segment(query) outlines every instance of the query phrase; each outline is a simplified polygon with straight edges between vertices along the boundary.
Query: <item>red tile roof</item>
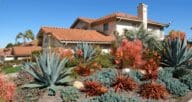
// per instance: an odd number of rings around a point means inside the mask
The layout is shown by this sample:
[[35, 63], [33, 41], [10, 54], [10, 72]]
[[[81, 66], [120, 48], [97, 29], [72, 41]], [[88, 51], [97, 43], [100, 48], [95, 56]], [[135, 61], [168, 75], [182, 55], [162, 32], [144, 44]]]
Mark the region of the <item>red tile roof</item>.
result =
[[12, 56], [12, 48], [1, 48], [0, 51], [0, 56]]
[[95, 21], [95, 19], [82, 17], [79, 17], [78, 19], [88, 23], [91, 23]]
[[105, 35], [101, 33], [96, 31], [97, 30], [91, 30], [75, 29], [67, 29], [63, 28], [47, 27], [42, 27], [40, 31], [46, 34], [46, 33], [50, 33], [51, 34], [57, 39], [60, 41], [78, 41], [89, 42], [93, 42], [100, 43], [98, 42], [105, 43], [109, 43], [115, 39], [115, 38], [112, 34], [108, 35]]
[[[108, 20], [114, 20], [118, 18], [124, 19], [127, 20], [141, 22], [141, 19], [137, 16], [135, 16], [133, 15], [120, 12], [116, 13], [114, 13], [103, 17], [96, 19], [84, 18], [80, 17], [82, 18], [77, 18], [77, 20], [75, 22], [78, 20], [81, 20], [90, 24], [93, 25], [100, 23], [102, 23]], [[148, 24], [151, 24], [159, 26], [164, 26], [166, 25], [152, 20], [148, 19]], [[75, 23], [71, 26], [72, 29]]]
[[13, 55], [16, 56], [30, 56], [31, 55], [33, 51], [40, 51], [41, 49], [41, 47], [33, 46], [22, 46], [24, 47], [20, 46], [16, 46], [18, 47], [13, 47]]

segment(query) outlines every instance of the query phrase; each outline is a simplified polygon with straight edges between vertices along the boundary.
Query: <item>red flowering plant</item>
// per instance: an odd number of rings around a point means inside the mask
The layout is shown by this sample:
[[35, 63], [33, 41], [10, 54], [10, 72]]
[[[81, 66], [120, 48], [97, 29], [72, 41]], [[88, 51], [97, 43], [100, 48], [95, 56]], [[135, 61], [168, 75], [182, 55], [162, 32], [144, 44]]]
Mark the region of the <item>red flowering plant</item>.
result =
[[157, 51], [152, 51], [148, 49], [145, 49], [143, 53], [143, 57], [146, 61], [146, 62], [142, 68], [144, 70], [145, 70], [146, 73], [144, 77], [145, 80], [149, 79], [156, 80], [158, 76], [158, 69], [160, 62], [161, 58], [160, 53], [159, 55]]
[[126, 76], [120, 75], [119, 74], [116, 78], [116, 79], [113, 84], [113, 86], [116, 92], [120, 90], [132, 91], [138, 88], [138, 85], [133, 79]]
[[119, 65], [118, 66], [118, 68], [123, 68], [127, 67], [138, 68], [144, 64], [144, 60], [142, 58], [142, 46], [143, 46], [141, 41], [137, 39], [133, 41], [128, 41], [127, 39], [123, 39], [121, 43], [120, 47], [117, 48], [116, 51], [113, 51], [115, 58], [115, 64]]
[[102, 86], [102, 84], [96, 81], [85, 81], [84, 84], [84, 88], [80, 89], [81, 91], [86, 93], [86, 95], [91, 96], [99, 96], [107, 92], [108, 90], [106, 87]]
[[143, 53], [143, 57], [146, 61], [146, 62], [143, 67], [140, 68], [144, 70], [145, 70], [146, 73], [145, 74], [143, 78], [145, 80], [150, 80], [150, 82], [142, 84], [140, 87], [140, 91], [139, 92], [142, 97], [149, 99], [164, 99], [168, 96], [168, 92], [164, 86], [160, 84], [156, 83], [156, 81], [158, 77], [158, 69], [160, 62], [161, 57], [158, 53], [157, 51], [153, 51], [148, 49], [145, 49]]
[[4, 101], [7, 102], [8, 102], [12, 99], [15, 92], [16, 87], [14, 83], [7, 80], [6, 80], [4, 75], [2, 74], [0, 74], [0, 100], [4, 102]]
[[168, 39], [174, 40], [178, 38], [180, 38], [180, 40], [184, 40], [186, 36], [185, 33], [186, 32], [172, 30], [171, 32], [170, 30], [168, 37], [170, 38]]
[[72, 49], [66, 49], [59, 47], [60, 48], [55, 48], [55, 52], [58, 53], [61, 59], [65, 58], [69, 58], [67, 59], [71, 60], [73, 59], [73, 54]]

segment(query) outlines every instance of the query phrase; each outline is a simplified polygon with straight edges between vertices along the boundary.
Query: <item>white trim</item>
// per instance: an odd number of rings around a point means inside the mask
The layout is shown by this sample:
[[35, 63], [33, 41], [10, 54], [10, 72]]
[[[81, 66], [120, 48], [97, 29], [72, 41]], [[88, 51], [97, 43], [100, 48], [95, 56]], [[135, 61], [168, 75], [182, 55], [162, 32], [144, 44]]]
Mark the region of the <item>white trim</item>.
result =
[[62, 43], [85, 43], [98, 44], [111, 44], [111, 42], [100, 42], [94, 41], [96, 42], [92, 41], [59, 41]]

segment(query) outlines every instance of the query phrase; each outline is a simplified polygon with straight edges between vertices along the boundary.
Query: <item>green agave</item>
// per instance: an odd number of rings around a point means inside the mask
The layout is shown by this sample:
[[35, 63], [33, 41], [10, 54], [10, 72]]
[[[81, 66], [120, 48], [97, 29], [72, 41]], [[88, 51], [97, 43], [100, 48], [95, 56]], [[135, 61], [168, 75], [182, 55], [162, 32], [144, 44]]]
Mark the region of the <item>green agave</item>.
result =
[[164, 41], [163, 45], [164, 49], [162, 53], [163, 55], [162, 61], [162, 65], [163, 65], [167, 67], [176, 67], [174, 68], [182, 67], [186, 67], [188, 62], [188, 61], [192, 60], [192, 48], [187, 48], [187, 39], [185, 38], [184, 40], [180, 40], [180, 38], [178, 38], [174, 40], [167, 39], [169, 40], [165, 41]]
[[86, 43], [79, 43], [81, 44], [77, 44], [77, 45], [74, 49], [75, 53], [76, 52], [80, 49], [82, 50], [83, 54], [83, 61], [86, 62], [87, 62], [93, 59], [96, 52], [96, 51], [90, 44]]
[[57, 54], [53, 53], [44, 52], [43, 54], [39, 56], [40, 57], [36, 59], [36, 64], [28, 63], [26, 63], [24, 64], [22, 69], [27, 72], [34, 77], [35, 81], [31, 83], [23, 85], [24, 88], [47, 88], [49, 89], [49, 93], [50, 95], [54, 95], [55, 91], [58, 89], [60, 85], [69, 85], [72, 80], [71, 76], [71, 69], [67, 68], [66, 70], [65, 65], [66, 64], [68, 60], [65, 58], [62, 60], [60, 60], [60, 58]]

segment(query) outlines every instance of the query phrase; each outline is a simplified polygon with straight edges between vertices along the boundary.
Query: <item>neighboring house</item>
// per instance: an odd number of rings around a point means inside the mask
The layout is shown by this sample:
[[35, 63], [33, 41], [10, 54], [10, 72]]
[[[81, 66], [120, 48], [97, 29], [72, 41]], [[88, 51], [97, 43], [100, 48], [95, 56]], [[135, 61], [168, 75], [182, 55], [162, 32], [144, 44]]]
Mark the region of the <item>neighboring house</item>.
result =
[[37, 51], [41, 51], [41, 47], [36, 45], [38, 45], [38, 40], [34, 40], [30, 42], [25, 44], [26, 45], [21, 45], [12, 47], [10, 48], [6, 48], [0, 49], [0, 63], [4, 62], [5, 61], [20, 60], [27, 60], [31, 58], [32, 52]]
[[32, 52], [37, 51], [41, 51], [41, 47], [35, 46], [16, 46], [18, 47], [13, 47], [12, 49], [12, 53], [16, 61], [17, 60], [25, 60], [26, 58], [26, 60], [31, 58]]
[[2, 48], [4, 49], [0, 49], [0, 63], [3, 63], [5, 61], [10, 61], [14, 60], [14, 57], [12, 53], [12, 48]]
[[70, 29], [51, 27], [42, 27], [39, 32], [37, 38], [38, 36], [39, 43], [43, 48], [54, 47], [71, 47], [75, 44], [83, 42], [91, 43], [93, 44], [100, 45], [102, 49], [107, 50], [110, 48], [111, 41], [115, 40], [114, 34], [112, 33], [117, 32], [121, 35], [123, 35], [125, 31], [130, 30], [138, 30], [141, 24], [144, 28], [145, 29], [149, 31], [153, 31], [156, 36], [160, 39], [164, 39], [164, 28], [168, 25], [160, 23], [154, 21], [147, 18], [147, 5], [140, 3], [138, 7], [138, 14], [139, 15], [135, 16], [129, 14], [121, 13], [114, 13], [97, 19], [85, 18], [77, 18], [73, 24], [71, 25]]

